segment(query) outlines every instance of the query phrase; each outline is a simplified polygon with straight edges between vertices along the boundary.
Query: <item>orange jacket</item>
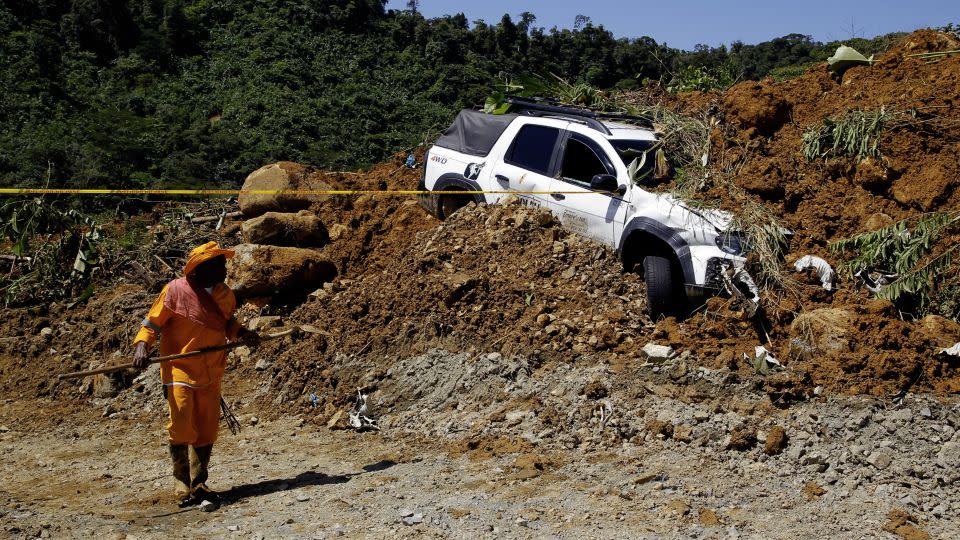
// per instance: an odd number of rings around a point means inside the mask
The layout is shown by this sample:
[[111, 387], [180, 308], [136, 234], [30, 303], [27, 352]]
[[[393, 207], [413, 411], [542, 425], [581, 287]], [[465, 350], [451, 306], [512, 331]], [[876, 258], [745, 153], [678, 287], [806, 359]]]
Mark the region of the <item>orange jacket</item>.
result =
[[[159, 348], [159, 354], [163, 356], [193, 351], [213, 346], [221, 345], [236, 338], [240, 325], [233, 317], [236, 306], [236, 299], [232, 290], [222, 282], [213, 287], [211, 295], [228, 323], [225, 331], [217, 331], [196, 323], [175, 313], [166, 307], [164, 302], [169, 285], [164, 287], [143, 322], [134, 342], [145, 342], [149, 348], [155, 343], [157, 331], [161, 332]], [[225, 370], [227, 351], [217, 351], [197, 356], [161, 363], [161, 376], [163, 384], [180, 383], [196, 387], [204, 387], [220, 381]]]

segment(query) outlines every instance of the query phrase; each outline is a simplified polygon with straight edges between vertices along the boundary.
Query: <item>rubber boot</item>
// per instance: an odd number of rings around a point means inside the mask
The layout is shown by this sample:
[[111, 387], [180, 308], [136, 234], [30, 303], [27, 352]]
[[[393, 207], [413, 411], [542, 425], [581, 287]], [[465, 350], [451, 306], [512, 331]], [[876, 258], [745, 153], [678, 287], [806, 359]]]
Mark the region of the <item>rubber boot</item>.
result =
[[186, 445], [181, 445], [169, 444], [169, 450], [173, 466], [173, 474], [175, 481], [175, 488], [178, 499], [178, 505], [182, 507], [192, 504], [191, 476], [189, 454], [189, 447]]
[[193, 495], [198, 501], [202, 501], [206, 500], [219, 506], [220, 502], [219, 496], [207, 487], [205, 483], [208, 477], [208, 470], [213, 444], [200, 447], [193, 447], [191, 466], [191, 478], [192, 476], [191, 488]]

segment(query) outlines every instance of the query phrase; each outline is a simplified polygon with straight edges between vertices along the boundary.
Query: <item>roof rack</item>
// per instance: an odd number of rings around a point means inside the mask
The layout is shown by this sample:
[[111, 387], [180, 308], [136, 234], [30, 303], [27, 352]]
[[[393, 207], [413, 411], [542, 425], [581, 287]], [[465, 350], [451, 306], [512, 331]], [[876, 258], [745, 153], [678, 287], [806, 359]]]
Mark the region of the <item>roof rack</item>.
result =
[[637, 116], [620, 113], [608, 113], [596, 112], [589, 109], [560, 105], [558, 100], [546, 98], [528, 98], [516, 96], [507, 96], [504, 101], [510, 104], [520, 113], [535, 116], [542, 116], [546, 113], [581, 120], [590, 127], [607, 135], [613, 135], [607, 127], [599, 119], [620, 120], [628, 120], [636, 122], [646, 128], [654, 128], [649, 119]]

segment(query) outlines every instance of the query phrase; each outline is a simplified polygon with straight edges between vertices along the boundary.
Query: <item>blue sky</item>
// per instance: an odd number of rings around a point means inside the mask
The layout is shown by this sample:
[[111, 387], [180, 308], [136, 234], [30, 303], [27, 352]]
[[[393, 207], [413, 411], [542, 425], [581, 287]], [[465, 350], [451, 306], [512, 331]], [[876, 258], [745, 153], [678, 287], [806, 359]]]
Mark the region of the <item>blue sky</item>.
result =
[[[538, 17], [535, 26], [550, 27], [572, 27], [577, 14], [589, 15], [594, 25], [602, 25], [619, 37], [637, 37], [646, 35], [674, 47], [690, 49], [699, 42], [711, 45], [728, 44], [736, 40], [755, 43], [791, 33], [807, 34], [820, 41], [842, 40], [852, 37], [870, 37], [894, 31], [909, 31], [921, 27], [942, 26], [950, 22], [960, 25], [960, 0], [872, 0], [833, 1], [817, 0], [758, 0], [698, 1], [664, 0], [660, 2], [599, 0], [546, 0], [528, 1], [486, 0], [482, 2], [459, 2], [447, 0], [420, 0], [420, 10], [427, 18], [463, 12], [470, 21], [481, 19], [494, 24], [507, 12], [517, 21], [519, 12], [530, 11]], [[406, 9], [407, 0], [389, 0], [388, 9]]]

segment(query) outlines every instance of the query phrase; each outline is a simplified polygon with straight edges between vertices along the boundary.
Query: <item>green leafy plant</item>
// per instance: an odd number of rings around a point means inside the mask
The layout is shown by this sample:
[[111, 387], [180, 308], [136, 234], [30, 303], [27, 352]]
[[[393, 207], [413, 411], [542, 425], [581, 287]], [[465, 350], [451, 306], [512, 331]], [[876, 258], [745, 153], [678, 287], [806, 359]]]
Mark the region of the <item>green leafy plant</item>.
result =
[[954, 211], [929, 213], [903, 220], [892, 225], [830, 244], [830, 249], [835, 253], [852, 252], [853, 256], [840, 268], [849, 275], [863, 270], [875, 271], [894, 276], [891, 282], [881, 287], [877, 293], [879, 297], [895, 301], [909, 295], [916, 299], [922, 313], [929, 309], [931, 299], [937, 291], [956, 284], [960, 280], [958, 267], [960, 244], [947, 242], [949, 235], [960, 231], [960, 211]]
[[802, 135], [802, 152], [807, 161], [843, 156], [854, 156], [858, 158], [880, 157], [879, 144], [881, 134], [896, 114], [884, 107], [874, 111], [850, 110], [839, 118], [827, 118], [819, 125], [808, 128]]
[[101, 234], [100, 228], [92, 217], [74, 209], [63, 210], [55, 204], [40, 198], [9, 200], [0, 209], [0, 235], [10, 242], [9, 252], [13, 257], [10, 270], [0, 281], [0, 292], [3, 296], [6, 304], [16, 304], [27, 300], [48, 299], [70, 295], [73, 291], [87, 287], [99, 265]]

